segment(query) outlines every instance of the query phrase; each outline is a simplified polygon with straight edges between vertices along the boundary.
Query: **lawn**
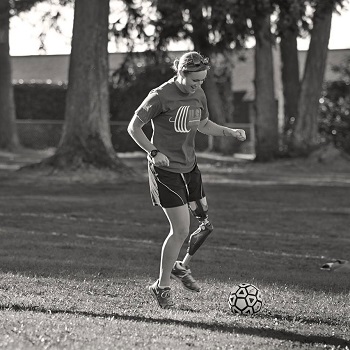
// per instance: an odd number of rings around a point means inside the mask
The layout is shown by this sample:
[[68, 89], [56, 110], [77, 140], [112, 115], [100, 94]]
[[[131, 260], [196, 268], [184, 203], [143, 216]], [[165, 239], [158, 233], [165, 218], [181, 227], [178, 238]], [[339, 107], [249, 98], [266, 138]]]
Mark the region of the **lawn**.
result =
[[[349, 259], [350, 235], [350, 173], [347, 167], [341, 170], [324, 166], [309, 166], [305, 163], [286, 162], [262, 165], [225, 158], [198, 157], [210, 208], [210, 217], [216, 229], [195, 256], [191, 268], [202, 289], [198, 294], [186, 292], [173, 281], [172, 288], [177, 307], [173, 310], [159, 310], [146, 288], [157, 277], [160, 249], [169, 226], [161, 210], [150, 205], [144, 158], [125, 156], [125, 161], [143, 172], [138, 182], [109, 180], [87, 181], [73, 177], [62, 179], [56, 175], [39, 177], [16, 170], [16, 164], [24, 164], [26, 159], [0, 154], [3, 165], [0, 172], [0, 348], [9, 349], [251, 349], [350, 349], [350, 274], [321, 271], [320, 266], [334, 258]], [[241, 282], [249, 282], [259, 287], [263, 295], [264, 304], [261, 312], [251, 317], [233, 315], [226, 304], [231, 288]], [[192, 230], [197, 227], [193, 219]]]

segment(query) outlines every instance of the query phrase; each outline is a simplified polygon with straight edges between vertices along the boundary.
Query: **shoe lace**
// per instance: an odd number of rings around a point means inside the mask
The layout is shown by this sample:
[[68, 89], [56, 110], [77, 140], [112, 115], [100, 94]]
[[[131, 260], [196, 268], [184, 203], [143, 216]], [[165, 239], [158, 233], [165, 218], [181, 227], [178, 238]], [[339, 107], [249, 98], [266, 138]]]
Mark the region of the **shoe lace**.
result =
[[174, 305], [174, 303], [171, 297], [170, 290], [161, 290], [158, 295], [163, 301], [164, 305], [166, 305], [166, 307], [170, 307]]
[[161, 290], [160, 293], [161, 298], [168, 299], [171, 297], [170, 292], [169, 290]]
[[186, 269], [186, 271], [183, 276], [183, 278], [192, 283], [196, 282], [195, 281], [195, 280], [192, 275], [191, 272], [191, 270], [190, 269]]

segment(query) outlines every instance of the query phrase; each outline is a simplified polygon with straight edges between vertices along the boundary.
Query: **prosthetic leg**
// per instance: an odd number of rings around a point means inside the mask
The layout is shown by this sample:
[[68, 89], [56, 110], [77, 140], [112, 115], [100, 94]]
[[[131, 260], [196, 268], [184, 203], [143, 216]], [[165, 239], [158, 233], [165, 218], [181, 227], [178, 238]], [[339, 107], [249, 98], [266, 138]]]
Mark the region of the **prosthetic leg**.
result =
[[204, 242], [209, 235], [213, 230], [213, 226], [208, 218], [208, 207], [207, 202], [205, 197], [201, 199], [194, 202], [189, 202], [189, 208], [192, 214], [196, 217], [199, 222], [199, 226], [197, 230], [196, 230], [191, 234], [189, 239], [187, 253], [185, 257], [182, 262], [183, 266], [188, 266], [190, 261], [195, 253]]

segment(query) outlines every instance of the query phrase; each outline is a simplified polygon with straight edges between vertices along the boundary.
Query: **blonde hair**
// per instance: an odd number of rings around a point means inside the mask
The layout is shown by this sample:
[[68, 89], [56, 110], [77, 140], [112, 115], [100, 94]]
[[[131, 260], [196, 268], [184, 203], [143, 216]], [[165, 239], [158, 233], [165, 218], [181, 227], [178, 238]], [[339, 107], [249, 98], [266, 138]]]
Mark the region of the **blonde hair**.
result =
[[191, 52], [184, 53], [180, 58], [176, 58], [173, 63], [172, 67], [174, 71], [178, 73], [179, 72], [181, 71], [185, 73], [190, 72], [195, 72], [199, 71], [208, 70], [210, 69], [209, 59], [203, 56], [199, 53], [195, 51], [191, 51]]

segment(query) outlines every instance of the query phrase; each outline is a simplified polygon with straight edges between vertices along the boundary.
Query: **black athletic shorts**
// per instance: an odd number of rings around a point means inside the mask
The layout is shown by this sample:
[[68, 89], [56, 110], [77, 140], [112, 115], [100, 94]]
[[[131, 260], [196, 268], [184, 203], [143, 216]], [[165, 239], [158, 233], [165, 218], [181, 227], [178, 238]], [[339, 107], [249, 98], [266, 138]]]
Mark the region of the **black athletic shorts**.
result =
[[203, 187], [201, 173], [196, 164], [192, 171], [187, 173], [176, 173], [167, 171], [159, 168], [150, 163], [148, 165], [150, 192], [153, 205], [157, 205], [166, 208], [176, 207], [181, 206], [190, 202], [202, 199], [205, 195]]

